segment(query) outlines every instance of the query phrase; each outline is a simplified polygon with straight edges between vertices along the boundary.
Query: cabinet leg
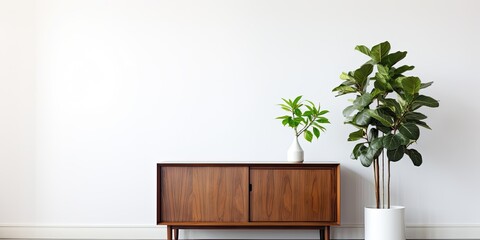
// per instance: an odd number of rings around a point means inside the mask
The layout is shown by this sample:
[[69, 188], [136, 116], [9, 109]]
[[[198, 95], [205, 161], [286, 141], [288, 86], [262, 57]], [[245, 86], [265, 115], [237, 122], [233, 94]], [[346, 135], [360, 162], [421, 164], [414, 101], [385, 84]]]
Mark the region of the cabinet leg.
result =
[[330, 240], [330, 226], [326, 226], [324, 229], [324, 240]]
[[179, 230], [180, 229], [176, 228], [174, 230], [174, 239], [177, 240], [179, 239]]
[[319, 230], [319, 240], [324, 240], [324, 227], [321, 227]]
[[167, 240], [172, 240], [172, 227], [169, 225], [167, 225]]

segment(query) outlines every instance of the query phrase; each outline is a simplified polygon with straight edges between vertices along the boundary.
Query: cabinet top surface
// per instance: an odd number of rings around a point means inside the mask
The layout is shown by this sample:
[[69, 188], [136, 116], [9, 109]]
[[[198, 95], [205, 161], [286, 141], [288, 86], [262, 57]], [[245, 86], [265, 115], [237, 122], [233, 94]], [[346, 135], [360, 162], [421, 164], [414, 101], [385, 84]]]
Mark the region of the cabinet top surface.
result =
[[175, 161], [177, 162], [169, 161], [163, 161], [156, 164], [159, 165], [195, 165], [200, 166], [205, 165], [203, 166], [219, 165], [230, 166], [228, 165], [235, 166], [280, 166], [278, 165], [287, 166], [297, 167], [306, 166], [324, 166], [341, 165], [337, 162], [308, 162], [300, 163], [278, 162], [217, 162], [213, 161], [209, 162], [197, 162], [189, 161], [191, 162]]

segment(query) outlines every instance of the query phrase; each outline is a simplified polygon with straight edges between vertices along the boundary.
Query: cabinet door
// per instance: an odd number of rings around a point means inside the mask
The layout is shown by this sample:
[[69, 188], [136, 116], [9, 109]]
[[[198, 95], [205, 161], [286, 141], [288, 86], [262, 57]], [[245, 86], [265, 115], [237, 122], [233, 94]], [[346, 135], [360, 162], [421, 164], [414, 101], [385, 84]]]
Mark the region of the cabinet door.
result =
[[337, 200], [336, 183], [336, 171], [332, 168], [296, 168], [298, 169], [280, 168], [252, 168], [250, 171], [250, 182], [252, 185], [252, 190], [250, 196], [250, 221], [315, 221], [332, 222], [336, 221], [336, 204]]
[[163, 166], [160, 172], [161, 190], [161, 208], [160, 215], [163, 222], [248, 222], [248, 167], [191, 167]]

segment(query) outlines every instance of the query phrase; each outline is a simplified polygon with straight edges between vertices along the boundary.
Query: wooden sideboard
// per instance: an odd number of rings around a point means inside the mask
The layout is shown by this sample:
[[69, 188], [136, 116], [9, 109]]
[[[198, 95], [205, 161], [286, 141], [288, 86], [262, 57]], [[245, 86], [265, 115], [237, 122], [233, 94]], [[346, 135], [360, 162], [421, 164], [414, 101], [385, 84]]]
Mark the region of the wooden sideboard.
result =
[[167, 240], [178, 239], [180, 229], [221, 228], [286, 228], [319, 229], [320, 239], [329, 239], [331, 225], [340, 225], [340, 165], [335, 163], [305, 163], [301, 164], [279, 163], [158, 163], [157, 168], [157, 225], [167, 225]]

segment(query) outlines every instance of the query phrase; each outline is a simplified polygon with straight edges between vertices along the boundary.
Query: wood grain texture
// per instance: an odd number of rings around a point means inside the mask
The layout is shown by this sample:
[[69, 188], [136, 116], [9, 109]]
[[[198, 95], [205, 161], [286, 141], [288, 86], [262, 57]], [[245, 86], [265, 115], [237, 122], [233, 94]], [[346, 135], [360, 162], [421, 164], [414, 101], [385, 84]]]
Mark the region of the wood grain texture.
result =
[[252, 191], [250, 194], [250, 221], [258, 222], [256, 221], [305, 222], [313, 221], [322, 222], [337, 222], [337, 194], [336, 187], [337, 173], [335, 168], [256, 168], [252, 167], [250, 170], [250, 181], [252, 185]]
[[216, 166], [162, 166], [160, 173], [160, 222], [248, 222], [248, 167], [230, 166], [214, 167]]

